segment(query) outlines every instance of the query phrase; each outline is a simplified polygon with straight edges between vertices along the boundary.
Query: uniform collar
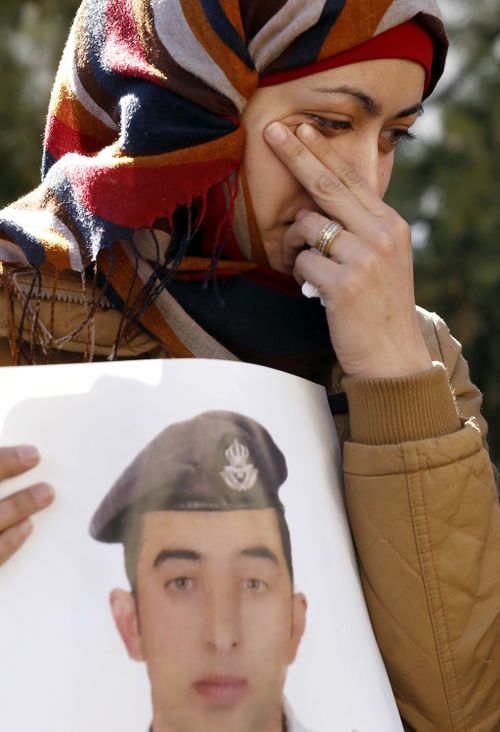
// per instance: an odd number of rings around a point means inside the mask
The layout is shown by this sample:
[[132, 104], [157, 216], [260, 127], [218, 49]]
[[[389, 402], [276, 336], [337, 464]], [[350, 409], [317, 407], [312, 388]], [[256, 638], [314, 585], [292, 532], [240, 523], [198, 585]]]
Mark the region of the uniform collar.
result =
[[[285, 698], [283, 705], [283, 732], [311, 732], [305, 729], [297, 720], [289, 703]], [[148, 732], [154, 732], [151, 724]]]

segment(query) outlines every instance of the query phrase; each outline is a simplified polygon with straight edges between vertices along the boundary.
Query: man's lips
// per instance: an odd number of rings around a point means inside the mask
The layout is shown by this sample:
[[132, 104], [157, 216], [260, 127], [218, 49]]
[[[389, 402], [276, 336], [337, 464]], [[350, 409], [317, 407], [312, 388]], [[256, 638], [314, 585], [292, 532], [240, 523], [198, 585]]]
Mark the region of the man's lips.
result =
[[194, 682], [193, 687], [198, 694], [206, 701], [210, 704], [216, 706], [230, 706], [238, 703], [248, 690], [248, 680], [242, 677], [226, 676], [211, 676]]

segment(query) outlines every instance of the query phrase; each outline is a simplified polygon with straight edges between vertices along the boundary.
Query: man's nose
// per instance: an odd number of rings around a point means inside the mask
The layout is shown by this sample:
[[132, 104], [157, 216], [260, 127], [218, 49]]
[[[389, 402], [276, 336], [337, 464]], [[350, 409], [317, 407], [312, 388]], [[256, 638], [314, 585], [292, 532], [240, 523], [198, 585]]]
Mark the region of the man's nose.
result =
[[238, 647], [241, 642], [241, 611], [238, 592], [234, 587], [218, 585], [209, 589], [207, 595], [205, 622], [205, 641], [214, 650], [226, 653]]

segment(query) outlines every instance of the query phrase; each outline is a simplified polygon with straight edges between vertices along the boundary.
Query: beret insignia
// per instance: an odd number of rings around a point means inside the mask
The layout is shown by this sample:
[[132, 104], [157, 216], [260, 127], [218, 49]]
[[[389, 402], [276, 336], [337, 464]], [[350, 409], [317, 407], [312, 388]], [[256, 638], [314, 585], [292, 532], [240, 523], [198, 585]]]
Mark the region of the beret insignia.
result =
[[250, 490], [255, 486], [258, 476], [259, 471], [253, 464], [248, 462], [249, 456], [249, 449], [235, 439], [230, 446], [224, 453], [228, 463], [220, 473], [221, 476], [227, 485], [232, 489], [239, 492], [244, 492]]

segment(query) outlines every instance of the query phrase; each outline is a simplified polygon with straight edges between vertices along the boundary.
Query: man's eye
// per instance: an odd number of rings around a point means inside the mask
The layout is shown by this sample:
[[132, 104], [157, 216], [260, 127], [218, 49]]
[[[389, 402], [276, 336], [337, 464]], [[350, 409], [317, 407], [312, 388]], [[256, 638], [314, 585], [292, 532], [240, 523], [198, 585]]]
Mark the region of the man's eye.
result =
[[334, 134], [338, 131], [349, 129], [353, 129], [351, 122], [346, 120], [340, 120], [324, 118], [316, 115], [310, 115], [310, 119], [313, 125], [314, 126], [325, 135]]
[[251, 578], [244, 581], [244, 588], [254, 593], [260, 593], [267, 589], [268, 585], [263, 581], [256, 578]]
[[185, 591], [189, 589], [193, 586], [193, 579], [188, 577], [178, 577], [174, 579], [167, 582], [166, 587], [171, 590], [178, 591]]

